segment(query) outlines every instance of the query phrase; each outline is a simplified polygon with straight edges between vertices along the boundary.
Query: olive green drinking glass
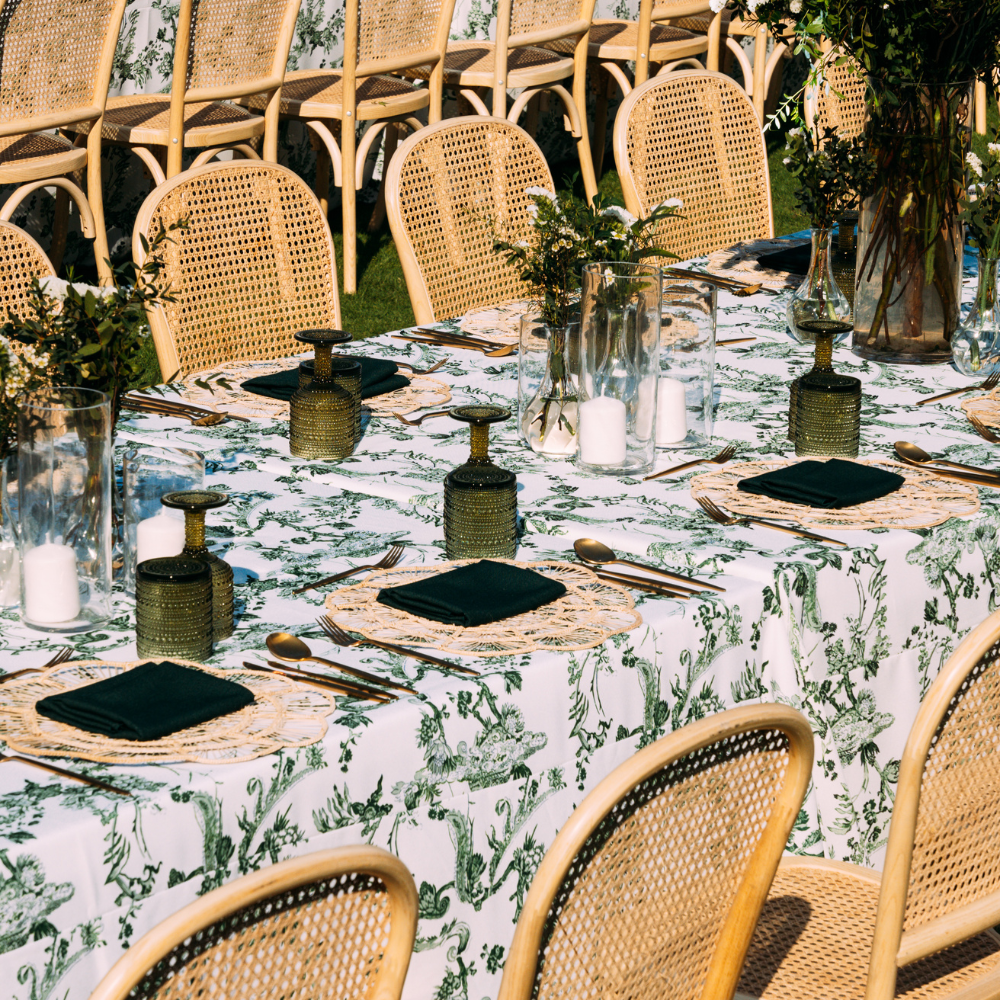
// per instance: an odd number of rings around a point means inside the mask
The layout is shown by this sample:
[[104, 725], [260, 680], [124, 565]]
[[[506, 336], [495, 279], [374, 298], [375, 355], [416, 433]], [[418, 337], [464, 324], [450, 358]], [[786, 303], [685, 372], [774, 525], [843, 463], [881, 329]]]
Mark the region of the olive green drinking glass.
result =
[[202, 663], [211, 656], [213, 647], [213, 631], [212, 574], [208, 564], [201, 559], [183, 555], [146, 560], [138, 565], [135, 572], [136, 612], [136, 637], [138, 657], [175, 656]]
[[302, 385], [302, 374], [300, 369], [300, 384], [290, 399], [290, 453], [297, 457], [319, 459], [341, 459], [353, 455], [360, 429], [360, 378], [358, 395], [354, 395], [333, 379], [332, 346], [352, 339], [346, 331], [318, 329], [301, 331], [294, 335], [300, 342], [313, 344], [315, 351], [313, 378], [306, 385]]

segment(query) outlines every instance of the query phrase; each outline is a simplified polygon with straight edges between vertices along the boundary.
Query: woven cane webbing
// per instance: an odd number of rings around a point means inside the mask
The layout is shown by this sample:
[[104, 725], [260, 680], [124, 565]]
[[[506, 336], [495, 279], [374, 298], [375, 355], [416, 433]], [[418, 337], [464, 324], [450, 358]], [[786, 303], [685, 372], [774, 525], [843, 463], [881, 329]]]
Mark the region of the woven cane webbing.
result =
[[807, 96], [807, 122], [811, 110], [816, 130], [822, 131], [823, 127], [833, 127], [839, 135], [849, 138], [862, 132], [866, 115], [866, 86], [864, 77], [857, 72], [857, 64], [852, 61], [836, 66], [836, 57], [833, 57], [823, 71], [824, 78], [815, 93]]
[[[757, 926], [737, 992], [766, 1000], [815, 1000], [862, 1000], [866, 991], [879, 890], [879, 874], [868, 870], [784, 864], [779, 868]], [[896, 996], [921, 1000], [949, 996], [1000, 965], [1000, 939], [990, 932], [899, 969]]]
[[5, 2], [0, 9], [0, 44], [2, 48], [2, 72], [0, 76], [0, 121], [4, 122], [93, 105], [104, 44], [115, 10], [115, 0], [31, 0], [27, 2]]
[[282, 21], [289, 0], [196, 0], [192, 9], [191, 43], [188, 70], [187, 87], [228, 87], [271, 75]]
[[27, 233], [10, 223], [0, 221], [0, 325], [6, 322], [10, 314], [20, 318], [25, 315], [25, 308], [34, 279], [55, 274], [54, 268], [43, 250]]
[[434, 47], [443, 0], [353, 0], [359, 3], [359, 34], [358, 57], [360, 63], [426, 51]]
[[581, 18], [581, 0], [512, 0], [510, 36], [519, 35], [556, 27], [560, 24], [573, 22]]
[[137, 223], [150, 241], [161, 225], [187, 219], [188, 229], [172, 233], [172, 241], [161, 246], [164, 276], [176, 301], [163, 304], [162, 313], [176, 346], [180, 370], [187, 374], [234, 360], [256, 360], [290, 356], [300, 349], [292, 334], [303, 329], [337, 327], [339, 317], [333, 243], [319, 204], [305, 182], [287, 169], [271, 163], [243, 160], [214, 164], [179, 175], [176, 184], [162, 185], [150, 195]]
[[492, 250], [494, 238], [501, 237], [511, 242], [526, 238], [530, 229], [529, 205], [533, 205], [525, 190], [536, 185], [554, 191], [553, 179], [541, 150], [523, 129], [503, 121], [473, 117], [456, 119], [416, 134], [397, 153], [389, 167], [391, 172], [399, 162], [398, 209], [402, 232], [393, 231], [398, 245], [415, 258], [437, 320], [464, 315], [469, 309], [526, 298], [526, 290], [516, 267], [509, 266]]
[[[108, 141], [129, 142], [136, 130], [142, 130], [144, 134], [157, 132], [160, 145], [168, 142], [170, 102], [169, 96], [150, 94], [134, 94], [110, 99], [102, 125], [102, 137]], [[219, 126], [249, 123], [255, 116], [242, 107], [227, 102], [200, 102], [185, 105], [184, 112], [185, 145], [190, 144], [197, 140], [199, 130], [217, 130]], [[77, 130], [85, 133], [89, 131], [89, 123], [83, 123]]]
[[[41, 157], [61, 155], [80, 156], [85, 163], [86, 152], [75, 147], [68, 140], [57, 134], [40, 132], [12, 136], [0, 137], [0, 164], [14, 164]], [[73, 167], [67, 166], [67, 172]]]
[[1000, 890], [1000, 766], [1000, 643], [996, 643], [978, 660], [952, 701], [934, 739], [923, 770], [904, 925], [908, 931]]
[[[323, 115], [341, 115], [343, 102], [343, 78], [339, 70], [298, 70], [287, 73], [283, 82], [280, 101], [280, 114], [300, 115], [308, 105], [322, 105], [322, 108], [309, 109], [309, 113], [322, 111]], [[387, 108], [394, 110], [393, 99], [408, 99], [410, 103], [424, 91], [419, 91], [409, 82], [390, 76], [372, 76], [358, 80], [355, 90], [358, 120], [368, 117], [385, 118]], [[246, 106], [261, 112], [267, 105], [267, 94], [257, 94], [247, 99]], [[362, 107], [367, 101], [375, 107], [372, 113], [365, 115]]]
[[[592, 25], [588, 40], [588, 53], [590, 57], [614, 60], [635, 59], [639, 25], [635, 21], [595, 20]], [[651, 28], [649, 58], [654, 62], [658, 61], [657, 56], [668, 59], [670, 50], [660, 51], [656, 49], [682, 42], [691, 42], [697, 37], [690, 32], [673, 26], [653, 24]], [[700, 38], [698, 47], [707, 47], [707, 40]]]
[[682, 71], [653, 79], [633, 91], [620, 110], [615, 126], [615, 157], [625, 188], [634, 187], [639, 213], [644, 216], [665, 199], [674, 197], [682, 199], [681, 219], [665, 219], [658, 227], [659, 243], [685, 260], [748, 239], [772, 236], [768, 174], [763, 134], [749, 98], [731, 79], [710, 72]]
[[144, 977], [129, 996], [135, 1000], [189, 1000], [196, 996], [211, 1000], [248, 1000], [252, 998], [286, 996], [301, 1000], [366, 997], [376, 995], [382, 955], [389, 941], [391, 909], [385, 885], [378, 878], [364, 874], [344, 875], [301, 886], [249, 906], [203, 929], [165, 955]]
[[699, 998], [716, 944], [748, 862], [766, 824], [789, 762], [789, 738], [781, 732], [756, 730], [732, 737], [681, 757], [626, 794], [596, 828], [576, 856], [560, 891], [554, 898], [543, 938], [535, 984], [538, 1000], [561, 998], [625, 997], [636, 1000]]

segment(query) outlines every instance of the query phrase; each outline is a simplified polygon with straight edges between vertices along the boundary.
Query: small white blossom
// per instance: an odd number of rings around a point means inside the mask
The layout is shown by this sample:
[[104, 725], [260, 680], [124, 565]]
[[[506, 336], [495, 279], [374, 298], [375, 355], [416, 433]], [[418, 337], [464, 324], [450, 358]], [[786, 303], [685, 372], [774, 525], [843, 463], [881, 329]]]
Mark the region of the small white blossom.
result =
[[683, 202], [680, 198], [673, 197], [665, 200], [654, 207], [654, 211], [661, 209], [683, 209]]
[[987, 147], [989, 152], [995, 155], [1000, 154], [1000, 143], [988, 143]]
[[525, 193], [530, 197], [541, 197], [546, 199], [554, 206], [558, 207], [558, 201], [555, 193], [539, 186], [532, 186], [525, 189]]
[[791, 0], [789, 7], [790, 12], [794, 14], [798, 14], [802, 12], [803, 5], [801, 0]]
[[713, 13], [718, 13], [725, 7], [728, 0], [710, 0], [710, 7]]
[[974, 152], [970, 151], [966, 156], [966, 162], [974, 173], [981, 178], [983, 175], [982, 163], [979, 157]]
[[637, 221], [636, 217], [620, 206], [614, 205], [609, 205], [604, 208], [601, 213], [604, 216], [614, 218], [626, 226], [631, 226]]
[[109, 286], [99, 287], [77, 282], [72, 283], [54, 276], [47, 276], [40, 279], [39, 283], [43, 292], [51, 298], [65, 299], [71, 288], [83, 298], [89, 292], [98, 298], [108, 297], [114, 293], [114, 289]]

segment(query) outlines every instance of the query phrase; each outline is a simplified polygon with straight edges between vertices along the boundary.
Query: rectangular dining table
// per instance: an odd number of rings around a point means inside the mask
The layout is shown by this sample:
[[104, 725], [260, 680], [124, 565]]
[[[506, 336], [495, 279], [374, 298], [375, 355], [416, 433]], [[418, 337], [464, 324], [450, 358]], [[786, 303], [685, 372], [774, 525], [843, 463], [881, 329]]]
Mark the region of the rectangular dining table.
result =
[[[540, 859], [567, 816], [595, 784], [638, 749], [693, 720], [746, 701], [777, 700], [804, 711], [817, 734], [814, 778], [788, 849], [879, 867], [889, 822], [899, 758], [923, 693], [965, 632], [996, 607], [999, 564], [997, 490], [979, 489], [979, 512], [925, 529], [822, 530], [848, 543], [845, 549], [798, 539], [765, 528], [716, 525], [690, 496], [690, 480], [713, 465], [652, 482], [582, 473], [570, 462], [542, 460], [519, 442], [514, 419], [492, 430], [491, 455], [518, 476], [521, 560], [573, 560], [573, 540], [589, 536], [629, 556], [722, 585], [726, 593], [702, 592], [687, 602], [632, 592], [642, 623], [594, 648], [465, 659], [481, 677], [454, 674], [372, 648], [334, 648], [315, 625], [326, 591], [291, 592], [313, 578], [378, 560], [392, 542], [406, 543], [402, 565], [443, 562], [442, 479], [468, 455], [468, 429], [444, 416], [413, 429], [388, 416], [371, 419], [355, 456], [340, 462], [306, 461], [289, 455], [286, 420], [265, 420], [196, 428], [182, 420], [127, 412], [118, 428], [117, 448], [135, 442], [197, 449], [206, 455], [208, 486], [229, 492], [231, 504], [208, 515], [208, 541], [235, 569], [238, 623], [233, 636], [217, 645], [211, 664], [224, 667], [266, 658], [264, 637], [279, 629], [301, 635], [318, 653], [410, 683], [419, 692], [388, 705], [340, 704], [320, 742], [235, 764], [103, 765], [57, 760], [133, 792], [128, 800], [14, 763], [0, 768], [0, 1000], [83, 1000], [119, 955], [153, 925], [208, 890], [252, 870], [306, 852], [365, 840], [395, 851], [412, 870], [421, 897], [418, 936], [405, 993], [407, 998], [495, 997], [517, 915]], [[717, 350], [715, 438], [705, 457], [734, 441], [738, 461], [794, 454], [786, 435], [788, 383], [811, 366], [811, 349], [794, 344], [784, 332], [785, 295], [758, 294], [745, 299], [719, 294], [718, 337], [754, 336], [756, 341]], [[863, 381], [862, 457], [891, 458], [893, 441], [904, 439], [955, 460], [993, 468], [996, 448], [973, 432], [957, 399], [915, 408], [917, 399], [968, 382], [949, 367], [898, 367], [862, 361], [841, 345], [833, 363]], [[344, 349], [428, 366], [448, 355], [449, 363], [433, 376], [449, 385], [453, 402], [490, 401], [516, 408], [517, 357], [487, 358], [475, 352], [417, 346], [385, 335]], [[67, 638], [79, 659], [136, 660], [133, 600], [116, 591], [113, 618], [99, 630]], [[0, 668], [6, 671], [42, 664], [64, 639], [27, 630], [11, 608], [0, 612]], [[686, 459], [683, 451], [658, 455], [657, 469]]]

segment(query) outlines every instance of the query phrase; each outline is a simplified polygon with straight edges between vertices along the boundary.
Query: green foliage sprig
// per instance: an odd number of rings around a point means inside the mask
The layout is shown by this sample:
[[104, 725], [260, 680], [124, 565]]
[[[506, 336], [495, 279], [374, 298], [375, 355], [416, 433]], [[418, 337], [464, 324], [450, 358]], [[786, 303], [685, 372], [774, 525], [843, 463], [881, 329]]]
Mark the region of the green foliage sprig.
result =
[[669, 199], [655, 208], [646, 219], [637, 219], [620, 206], [610, 204], [598, 195], [592, 205], [569, 194], [559, 199], [554, 192], [533, 186], [525, 191], [532, 201], [532, 230], [529, 238], [515, 243], [497, 236], [493, 248], [508, 264], [520, 267], [520, 276], [530, 287], [537, 301], [541, 317], [552, 329], [567, 326], [578, 307], [582, 265], [595, 261], [633, 262], [647, 256], [676, 258], [675, 254], [654, 244], [658, 222], [676, 216], [682, 205], [679, 199]]
[[800, 185], [796, 193], [798, 204], [809, 218], [812, 227], [826, 229], [832, 227], [840, 216], [856, 202], [858, 198], [867, 194], [874, 178], [874, 163], [858, 138], [845, 139], [837, 135], [833, 128], [825, 127], [821, 135], [804, 128], [794, 128], [787, 133], [784, 163], [790, 174], [798, 179]]
[[995, 131], [984, 159], [980, 159], [974, 152], [969, 152], [966, 157], [970, 181], [959, 219], [965, 223], [970, 242], [978, 249], [983, 256], [995, 259], [1000, 255], [1000, 132]]

